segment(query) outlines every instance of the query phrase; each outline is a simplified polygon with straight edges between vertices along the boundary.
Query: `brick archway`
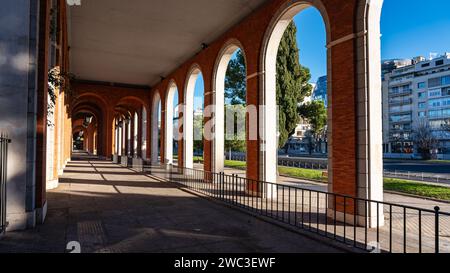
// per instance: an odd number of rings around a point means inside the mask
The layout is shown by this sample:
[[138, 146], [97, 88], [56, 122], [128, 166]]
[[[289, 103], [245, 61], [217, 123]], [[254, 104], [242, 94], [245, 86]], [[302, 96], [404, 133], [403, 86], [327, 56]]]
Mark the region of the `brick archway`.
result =
[[[379, 82], [376, 78], [379, 72], [373, 73], [379, 67], [379, 26], [380, 12], [369, 9], [381, 10], [382, 1], [362, 1], [354, 0], [342, 2], [314, 0], [275, 0], [267, 3], [213, 42], [206, 48], [166, 77], [170, 79], [176, 79], [178, 83], [185, 82], [190, 68], [195, 64], [202, 66], [205, 85], [205, 107], [217, 104], [217, 92], [216, 82], [217, 61], [231, 40], [238, 40], [245, 51], [247, 74], [247, 105], [259, 108], [258, 140], [247, 140], [247, 178], [257, 180], [276, 180], [276, 160], [267, 158], [267, 154], [276, 154], [276, 147], [266, 137], [276, 125], [272, 121], [268, 123], [268, 109], [260, 109], [259, 105], [267, 106], [269, 91], [267, 81], [273, 81], [274, 75], [266, 62], [266, 55], [277, 48], [277, 40], [281, 39], [282, 31], [295, 14], [307, 7], [312, 6], [319, 10], [325, 23], [327, 32], [329, 99], [329, 129], [331, 133], [329, 137], [330, 183], [329, 191], [354, 196], [381, 200], [382, 196], [373, 193], [380, 193], [382, 189], [381, 162], [381, 148], [378, 144], [380, 137], [377, 131], [381, 122], [381, 113], [378, 118], [378, 96], [375, 91]], [[205, 126], [205, 162], [204, 167], [206, 171], [218, 171], [216, 161], [218, 143], [207, 136], [209, 127]], [[168, 80], [161, 80], [152, 90], [167, 90]], [[276, 39], [272, 39], [273, 47], [269, 47], [274, 29], [278, 30]], [[220, 136], [224, 126], [217, 126], [216, 134]], [[212, 118], [205, 111], [205, 124]], [[186, 103], [186, 98], [180, 98], [180, 103]], [[370, 92], [374, 97], [367, 96]], [[164, 91], [162, 97], [167, 95]]]
[[178, 104], [180, 104], [179, 99], [180, 98], [179, 93], [179, 89], [177, 84], [175, 80], [171, 80], [168, 85], [165, 97], [164, 110], [163, 109], [165, 123], [164, 121], [164, 163], [169, 164], [173, 164], [174, 160], [173, 159], [173, 147], [174, 141], [179, 139], [175, 135], [173, 123], [174, 123], [174, 110], [177, 105], [174, 105], [175, 94], [179, 95], [178, 96]]
[[[330, 24], [326, 10], [321, 1], [314, 0], [310, 1], [287, 1], [280, 6], [272, 18], [264, 35], [259, 58], [261, 67], [260, 84], [260, 105], [264, 106], [261, 112], [261, 116], [259, 120], [260, 124], [261, 141], [260, 145], [264, 147], [261, 151], [259, 156], [261, 164], [259, 176], [262, 180], [270, 182], [276, 182], [277, 178], [278, 152], [277, 141], [273, 141], [277, 138], [277, 132], [273, 129], [277, 127], [277, 118], [275, 114], [277, 110], [276, 99], [276, 66], [278, 50], [284, 32], [295, 16], [310, 7], [315, 7], [320, 13], [325, 24], [328, 44], [330, 41]], [[332, 76], [331, 57], [329, 50], [327, 56], [328, 69], [327, 73], [328, 79], [328, 96], [331, 97], [332, 91], [332, 87], [331, 80]], [[332, 122], [332, 107], [329, 107], [328, 122]], [[329, 160], [329, 165], [332, 166], [332, 159], [330, 155]]]
[[186, 84], [184, 90], [184, 102], [185, 102], [182, 106], [180, 114], [182, 115], [183, 125], [182, 123], [183, 141], [183, 166], [187, 168], [193, 168], [194, 136], [194, 119], [195, 87], [198, 79], [201, 74], [202, 76], [202, 70], [198, 64], [193, 64], [189, 70], [186, 76]]
[[232, 38], [227, 41], [217, 55], [214, 67], [212, 80], [213, 86], [213, 99], [212, 110], [214, 114], [213, 129], [211, 130], [209, 126], [205, 126], [205, 130], [207, 133], [211, 131], [212, 133], [209, 140], [212, 140], [212, 166], [214, 172], [219, 173], [224, 171], [224, 152], [225, 118], [224, 108], [225, 102], [225, 81], [228, 65], [233, 55], [237, 50], [241, 50], [245, 61], [246, 59], [246, 55], [244, 47], [238, 39]]
[[[137, 88], [113, 86], [108, 86], [101, 84], [95, 84], [80, 82], [73, 83], [74, 94], [76, 94], [76, 98], [72, 103], [72, 105], [76, 105], [82, 102], [88, 101], [92, 101], [96, 102], [103, 116], [103, 118], [99, 121], [98, 140], [98, 147], [104, 147], [103, 150], [99, 150], [99, 155], [103, 156], [106, 158], [111, 159], [116, 150], [117, 132], [114, 120], [117, 113], [122, 114], [124, 113], [119, 109], [124, 109], [130, 113], [130, 114], [126, 116], [131, 116], [131, 113], [139, 112], [142, 107], [150, 108], [149, 97], [149, 90], [144, 88]], [[149, 112], [147, 112], [147, 121], [149, 118]], [[138, 119], [142, 121], [142, 116]], [[147, 147], [149, 141], [147, 137]], [[142, 138], [138, 141], [141, 142]]]
[[151, 156], [151, 161], [154, 165], [159, 162], [159, 155], [162, 149], [160, 149], [161, 144], [162, 140], [162, 135], [160, 141], [160, 117], [162, 122], [162, 103], [159, 91], [156, 91], [153, 96], [152, 102], [151, 113], [151, 132], [150, 136], [151, 142], [150, 146]]

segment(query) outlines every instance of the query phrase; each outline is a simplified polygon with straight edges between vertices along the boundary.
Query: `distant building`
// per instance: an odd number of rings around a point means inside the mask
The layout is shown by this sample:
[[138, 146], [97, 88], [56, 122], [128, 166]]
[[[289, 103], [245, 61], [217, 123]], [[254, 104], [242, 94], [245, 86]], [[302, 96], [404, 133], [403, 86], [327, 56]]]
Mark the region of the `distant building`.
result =
[[[326, 155], [327, 153], [327, 142], [326, 137], [319, 139], [312, 139], [311, 134], [311, 127], [309, 123], [305, 120], [301, 119], [295, 130], [293, 135], [289, 139], [284, 149], [279, 150], [282, 153], [286, 153], [290, 155]], [[328, 103], [327, 92], [327, 76], [323, 76], [318, 79], [316, 84], [311, 84], [313, 87], [313, 95], [304, 99], [303, 103], [306, 103], [317, 100], [323, 101], [327, 108]], [[313, 141], [314, 145], [310, 142]]]
[[[382, 76], [384, 81], [384, 75], [385, 75], [392, 72], [394, 70], [403, 67], [408, 66], [413, 64], [413, 60], [409, 59], [392, 59], [388, 60], [383, 60], [382, 63]], [[424, 58], [422, 57], [417, 57], [416, 59], [420, 58]]]
[[313, 100], [318, 100], [323, 101], [326, 107], [328, 106], [327, 87], [327, 76], [321, 76], [317, 81], [317, 82], [314, 87], [312, 96]]
[[388, 64], [383, 63], [383, 71], [391, 69], [393, 65], [397, 67], [384, 74], [382, 87], [383, 99], [383, 144], [385, 156], [410, 158], [419, 156], [413, 137], [414, 130], [422, 122], [428, 123], [435, 137], [439, 143], [435, 153], [438, 158], [450, 158], [450, 52], [439, 57], [428, 60], [420, 56], [409, 61]]

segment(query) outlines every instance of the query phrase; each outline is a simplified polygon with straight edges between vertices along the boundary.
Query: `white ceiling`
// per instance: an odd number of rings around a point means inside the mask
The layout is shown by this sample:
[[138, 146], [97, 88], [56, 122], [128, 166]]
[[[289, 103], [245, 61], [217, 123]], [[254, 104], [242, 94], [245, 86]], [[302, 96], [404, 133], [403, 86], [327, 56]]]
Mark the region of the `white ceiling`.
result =
[[81, 0], [81, 6], [70, 6], [69, 18], [71, 69], [78, 79], [141, 85], [152, 85], [158, 82], [161, 76], [166, 76], [199, 51], [202, 43], [210, 43], [227, 30], [249, 14], [267, 0], [91, 0]]

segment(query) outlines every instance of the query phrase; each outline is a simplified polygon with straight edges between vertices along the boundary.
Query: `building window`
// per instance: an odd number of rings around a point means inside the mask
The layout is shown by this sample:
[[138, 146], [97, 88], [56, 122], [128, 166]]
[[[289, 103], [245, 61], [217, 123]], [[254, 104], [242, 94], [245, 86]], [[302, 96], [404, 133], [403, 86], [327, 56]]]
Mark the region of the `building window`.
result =
[[422, 111], [418, 113], [418, 116], [421, 117], [426, 117], [426, 112], [424, 111]]
[[431, 66], [430, 65], [430, 63], [426, 63], [421, 65], [422, 68], [427, 67]]
[[428, 87], [431, 88], [437, 87], [441, 85], [442, 84], [442, 80], [439, 76], [438, 78], [432, 78], [428, 80]]
[[409, 154], [413, 153], [413, 143], [409, 142], [393, 142], [392, 144], [391, 142], [392, 153], [405, 153]]
[[443, 88], [442, 91], [442, 96], [450, 96], [450, 87], [445, 87], [447, 88]]
[[406, 114], [404, 115], [392, 115], [391, 117], [391, 121], [394, 122], [406, 122], [411, 121], [411, 116], [410, 114]]
[[418, 88], [420, 89], [424, 89], [426, 87], [426, 83], [425, 82], [422, 82], [418, 83]]
[[450, 98], [444, 98], [440, 99], [437, 99], [429, 100], [429, 106], [432, 107], [437, 107], [450, 106]]
[[431, 97], [437, 97], [441, 96], [442, 93], [440, 88], [438, 89], [429, 90], [429, 92], [428, 96]]
[[439, 60], [434, 63], [436, 64], [434, 65], [439, 66], [444, 64], [444, 61], [443, 60]]
[[430, 121], [429, 124], [432, 129], [437, 130], [445, 128], [450, 125], [450, 119], [444, 119], [442, 120], [438, 120]]
[[420, 109], [422, 109], [426, 108], [426, 103], [422, 102], [421, 101], [418, 105], [419, 110]]
[[403, 112], [412, 111], [412, 106], [410, 105], [403, 105], [399, 106], [391, 106], [389, 109], [390, 112]]
[[421, 92], [419, 93], [418, 94], [418, 98], [421, 99], [425, 99], [426, 97], [426, 92]]
[[432, 118], [433, 118], [450, 117], [450, 109], [445, 109], [441, 110], [437, 110], [429, 111], [429, 117]]
[[442, 77], [441, 81], [442, 85], [450, 85], [450, 75]]

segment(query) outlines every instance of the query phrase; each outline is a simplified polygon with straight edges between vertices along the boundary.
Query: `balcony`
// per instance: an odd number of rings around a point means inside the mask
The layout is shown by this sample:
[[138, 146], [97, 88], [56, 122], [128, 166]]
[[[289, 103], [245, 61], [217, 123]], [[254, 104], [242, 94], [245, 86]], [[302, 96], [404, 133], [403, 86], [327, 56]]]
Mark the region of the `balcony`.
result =
[[413, 99], [411, 98], [407, 99], [400, 99], [402, 100], [396, 99], [391, 99], [389, 100], [389, 104], [390, 106], [401, 105], [408, 105], [413, 103]]
[[407, 89], [403, 90], [395, 92], [389, 92], [389, 97], [395, 97], [408, 95], [412, 95], [413, 90], [411, 89]]

